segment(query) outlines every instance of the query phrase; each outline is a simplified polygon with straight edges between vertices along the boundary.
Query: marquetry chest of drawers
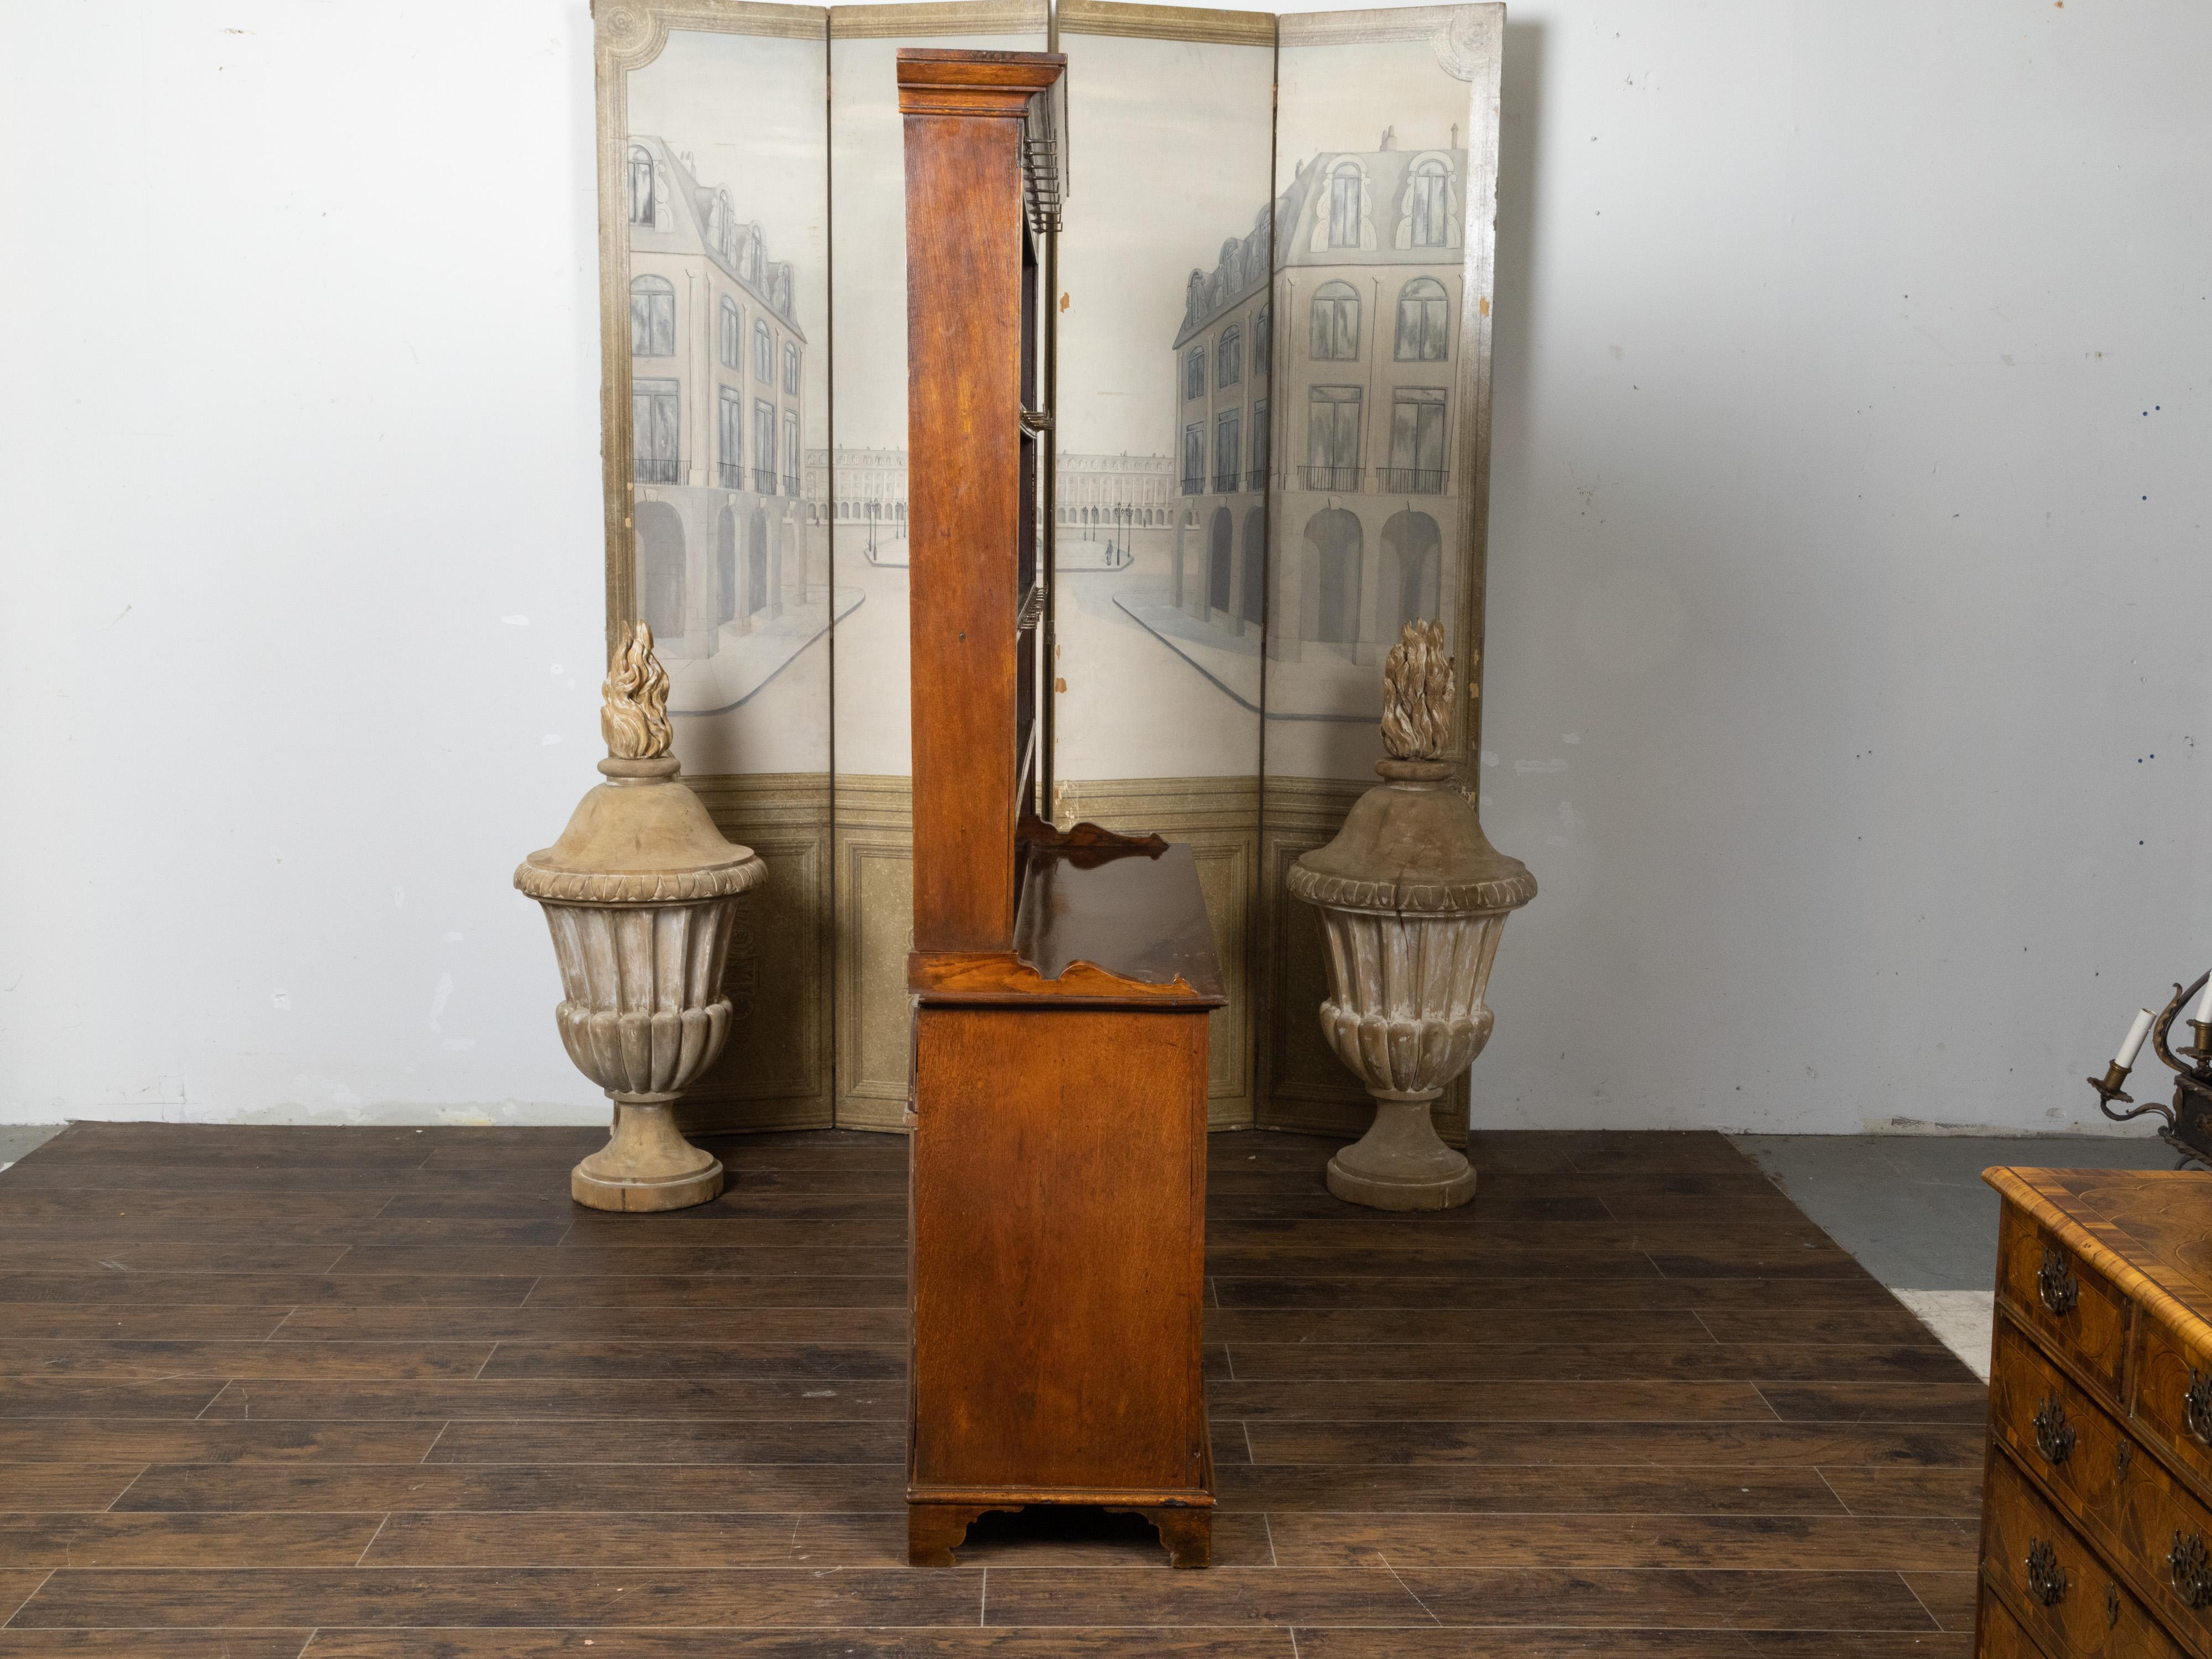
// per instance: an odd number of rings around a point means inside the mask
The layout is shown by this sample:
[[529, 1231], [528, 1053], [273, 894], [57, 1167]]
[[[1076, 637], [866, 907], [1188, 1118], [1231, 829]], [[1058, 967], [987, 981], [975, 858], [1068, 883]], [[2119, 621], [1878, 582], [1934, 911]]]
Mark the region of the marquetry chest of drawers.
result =
[[1993, 1169], [1984, 1178], [2002, 1195], [1976, 1651], [1984, 1659], [2212, 1659], [2212, 1174]]

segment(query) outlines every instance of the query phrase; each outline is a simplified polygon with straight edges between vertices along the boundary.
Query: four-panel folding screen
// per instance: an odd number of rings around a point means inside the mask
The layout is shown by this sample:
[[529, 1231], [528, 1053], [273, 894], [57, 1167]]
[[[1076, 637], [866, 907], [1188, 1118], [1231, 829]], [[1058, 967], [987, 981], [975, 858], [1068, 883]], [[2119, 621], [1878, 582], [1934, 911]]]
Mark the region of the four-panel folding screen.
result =
[[[1382, 659], [1406, 619], [1440, 617], [1460, 665], [1462, 757], [1478, 735], [1501, 4], [1274, 15], [1063, 0], [1050, 21], [1042, 0], [836, 7], [602, 0], [596, 19], [610, 628], [641, 616], [670, 672], [684, 770], [726, 833], [761, 851], [772, 872], [739, 927], [728, 973], [738, 1018], [725, 1056], [687, 1105], [692, 1121], [735, 1127], [898, 1127], [907, 1095], [910, 825], [903, 154], [892, 65], [902, 45], [1044, 51], [1050, 26], [1069, 61], [1068, 190], [1059, 245], [1054, 819], [1157, 831], [1195, 848], [1233, 1001], [1212, 1019], [1211, 1120], [1356, 1133], [1367, 1100], [1321, 1041], [1314, 1012], [1325, 988], [1319, 928], [1281, 884], [1297, 854], [1326, 842], [1374, 775]], [[1439, 1125], [1462, 1137], [1465, 1097], [1439, 1104]]]

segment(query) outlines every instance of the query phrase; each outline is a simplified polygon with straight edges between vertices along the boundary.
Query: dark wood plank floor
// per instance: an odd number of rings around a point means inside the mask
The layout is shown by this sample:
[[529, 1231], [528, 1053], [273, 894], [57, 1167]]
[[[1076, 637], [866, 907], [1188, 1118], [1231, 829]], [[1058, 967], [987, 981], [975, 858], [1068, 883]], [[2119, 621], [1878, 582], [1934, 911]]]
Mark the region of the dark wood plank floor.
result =
[[1483, 1188], [1468, 1210], [1392, 1218], [1338, 1204], [1320, 1180], [1329, 1144], [1300, 1136], [1232, 1134], [1212, 1141], [1208, 1362], [1221, 1502], [1212, 1571], [1174, 1573], [1135, 1521], [992, 1522], [951, 1573], [902, 1566], [904, 1143], [828, 1133], [722, 1141], [735, 1185], [717, 1205], [671, 1217], [607, 1217], [570, 1206], [565, 1172], [600, 1136], [558, 1129], [271, 1129], [78, 1125], [0, 1176], [0, 1656], [69, 1653], [243, 1659], [605, 1659], [609, 1656], [1227, 1656], [1234, 1659], [1515, 1659], [1963, 1656], [1968, 1651], [1984, 1395], [1974, 1377], [1718, 1135], [1480, 1135]]

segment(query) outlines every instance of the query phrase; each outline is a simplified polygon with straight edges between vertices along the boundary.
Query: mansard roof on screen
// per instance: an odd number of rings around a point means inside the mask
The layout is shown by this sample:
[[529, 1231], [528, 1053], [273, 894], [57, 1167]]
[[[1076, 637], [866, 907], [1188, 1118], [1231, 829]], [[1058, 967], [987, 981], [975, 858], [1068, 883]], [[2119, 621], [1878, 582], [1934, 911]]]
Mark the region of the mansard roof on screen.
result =
[[[1428, 149], [1401, 143], [1395, 129], [1386, 129], [1376, 150], [1323, 151], [1296, 165], [1291, 181], [1273, 204], [1274, 268], [1366, 264], [1431, 264], [1457, 257], [1463, 247], [1468, 155], [1454, 127], [1447, 147]], [[1269, 282], [1267, 234], [1270, 210], [1262, 207], [1248, 234], [1224, 240], [1212, 270], [1194, 269], [1186, 282], [1186, 312], [1175, 343], [1178, 346]], [[1442, 216], [1432, 222], [1418, 210], [1424, 200], [1433, 198]]]
[[690, 152], [674, 152], [664, 139], [651, 135], [632, 134], [628, 145], [651, 156], [658, 174], [668, 183], [672, 211], [666, 224], [630, 223], [633, 245], [702, 255], [714, 263], [732, 280], [779, 317], [801, 342], [806, 337], [796, 318], [794, 276], [791, 262], [769, 259], [761, 225], [740, 218], [727, 187], [703, 184], [696, 178]]

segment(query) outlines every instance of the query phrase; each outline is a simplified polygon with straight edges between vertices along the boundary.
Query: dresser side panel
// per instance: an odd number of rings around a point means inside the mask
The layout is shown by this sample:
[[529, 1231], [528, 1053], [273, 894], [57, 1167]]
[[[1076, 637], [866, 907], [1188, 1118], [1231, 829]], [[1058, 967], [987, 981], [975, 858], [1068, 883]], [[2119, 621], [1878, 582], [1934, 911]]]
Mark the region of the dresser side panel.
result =
[[1201, 1352], [1206, 1019], [1199, 1012], [926, 1006], [920, 1011], [913, 1168], [914, 1487], [1202, 1492], [1206, 1449]]

